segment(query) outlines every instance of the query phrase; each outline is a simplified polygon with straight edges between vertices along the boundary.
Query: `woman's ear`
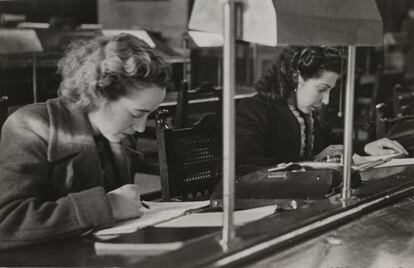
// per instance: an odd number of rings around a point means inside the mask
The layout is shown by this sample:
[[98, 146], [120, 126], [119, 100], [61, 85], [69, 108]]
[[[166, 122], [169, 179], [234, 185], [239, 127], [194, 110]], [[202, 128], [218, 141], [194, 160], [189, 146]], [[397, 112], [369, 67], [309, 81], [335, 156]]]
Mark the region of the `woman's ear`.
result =
[[296, 82], [298, 81], [298, 73], [296, 72], [294, 73], [293, 74], [293, 81]]
[[300, 71], [296, 71], [293, 75], [293, 79], [295, 83], [298, 83], [300, 78], [301, 78], [301, 76], [299, 72]]

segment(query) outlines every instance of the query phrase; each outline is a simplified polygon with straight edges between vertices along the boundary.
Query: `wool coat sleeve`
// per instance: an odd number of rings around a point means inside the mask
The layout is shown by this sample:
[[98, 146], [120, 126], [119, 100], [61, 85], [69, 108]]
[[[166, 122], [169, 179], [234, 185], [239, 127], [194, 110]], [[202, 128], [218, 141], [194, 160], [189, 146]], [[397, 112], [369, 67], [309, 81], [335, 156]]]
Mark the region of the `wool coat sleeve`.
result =
[[51, 182], [52, 178], [51, 174], [53, 166], [47, 159], [47, 155], [49, 128], [47, 115], [17, 111], [10, 116], [3, 127], [0, 143], [0, 249], [8, 248], [59, 239], [76, 235], [80, 235], [93, 228], [108, 226], [113, 224], [113, 218], [109, 203], [102, 187], [96, 187], [76, 193], [71, 193], [65, 196], [56, 196]]
[[296, 150], [292, 148], [290, 152], [285, 149], [278, 151], [274, 149], [275, 140], [282, 140], [284, 135], [282, 132], [289, 131], [289, 126], [282, 126], [285, 119], [282, 114], [280, 118], [272, 118], [268, 107], [263, 102], [252, 99], [248, 101], [240, 103], [237, 108], [236, 121], [236, 165], [237, 175], [243, 175], [264, 167], [275, 165], [278, 163], [304, 160], [306, 159], [291, 152]]

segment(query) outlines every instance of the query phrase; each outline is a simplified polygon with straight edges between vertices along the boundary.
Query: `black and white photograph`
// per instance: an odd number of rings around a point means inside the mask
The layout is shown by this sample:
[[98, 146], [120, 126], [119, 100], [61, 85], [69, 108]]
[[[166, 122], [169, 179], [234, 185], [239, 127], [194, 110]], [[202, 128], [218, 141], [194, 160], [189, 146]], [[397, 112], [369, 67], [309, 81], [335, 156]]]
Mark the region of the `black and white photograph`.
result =
[[0, 0], [0, 267], [174, 267], [401, 268], [414, 267], [414, 0]]

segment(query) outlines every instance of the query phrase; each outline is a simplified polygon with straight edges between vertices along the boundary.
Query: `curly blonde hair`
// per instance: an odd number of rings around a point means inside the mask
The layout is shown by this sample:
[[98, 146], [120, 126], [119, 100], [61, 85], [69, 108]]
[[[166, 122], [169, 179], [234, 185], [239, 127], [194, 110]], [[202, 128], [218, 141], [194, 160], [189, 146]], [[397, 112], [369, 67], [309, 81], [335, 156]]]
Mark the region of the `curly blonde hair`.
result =
[[62, 81], [59, 88], [59, 95], [63, 96], [77, 103], [80, 107], [86, 111], [90, 111], [96, 108], [96, 100], [101, 97], [111, 100], [115, 100], [127, 93], [125, 86], [130, 83], [137, 83], [145, 87], [149, 86], [166, 87], [169, 81], [169, 65], [166, 63], [158, 50], [150, 47], [142, 40], [130, 34], [122, 33], [112, 37], [100, 36], [88, 41], [78, 41], [71, 44], [58, 64], [58, 71], [62, 77]]

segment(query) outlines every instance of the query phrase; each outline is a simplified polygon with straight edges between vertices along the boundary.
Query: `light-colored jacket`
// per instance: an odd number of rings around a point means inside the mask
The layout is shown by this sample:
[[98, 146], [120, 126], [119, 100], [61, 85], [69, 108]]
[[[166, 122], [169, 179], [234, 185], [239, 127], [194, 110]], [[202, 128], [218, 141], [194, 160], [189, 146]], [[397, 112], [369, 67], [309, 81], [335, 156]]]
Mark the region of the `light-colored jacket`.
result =
[[[82, 234], [90, 230], [112, 225], [114, 221], [110, 206], [103, 187], [103, 175], [92, 129], [86, 115], [72, 102], [60, 97], [43, 103], [28, 105], [18, 110], [9, 117], [3, 126], [0, 144], [0, 249], [53, 240]], [[124, 148], [132, 144], [110, 145], [115, 155], [117, 166], [121, 174], [122, 184], [132, 183], [133, 179], [130, 161], [137, 161], [136, 157]]]

